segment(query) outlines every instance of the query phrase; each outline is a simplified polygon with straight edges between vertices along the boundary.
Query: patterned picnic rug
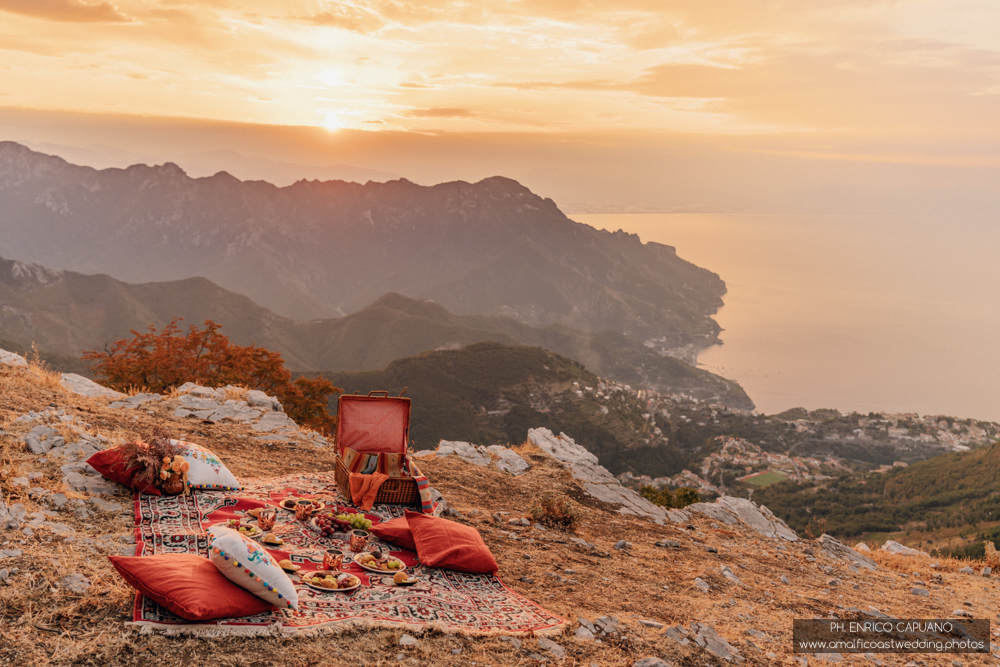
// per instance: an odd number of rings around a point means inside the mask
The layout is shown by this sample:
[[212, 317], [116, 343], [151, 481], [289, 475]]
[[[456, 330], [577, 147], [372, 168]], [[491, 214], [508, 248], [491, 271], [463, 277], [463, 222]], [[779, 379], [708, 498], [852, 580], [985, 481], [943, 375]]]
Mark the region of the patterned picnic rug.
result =
[[[360, 578], [363, 586], [351, 593], [318, 593], [303, 584], [297, 576], [291, 575], [299, 597], [298, 611], [280, 610], [243, 618], [197, 623], [181, 619], [138, 593], [132, 621], [145, 632], [157, 631], [191, 633], [209, 636], [306, 633], [358, 626], [415, 629], [435, 628], [444, 632], [475, 635], [532, 633], [541, 635], [559, 632], [565, 621], [504, 586], [496, 575], [475, 575], [421, 566], [415, 553], [380, 541], [371, 534], [370, 542], [404, 561], [421, 583], [411, 587], [395, 587], [390, 576], [368, 572], [352, 562], [349, 571]], [[321, 500], [338, 507], [352, 507], [338, 492], [332, 473], [295, 475], [266, 480], [244, 479], [245, 490], [228, 492], [196, 492], [188, 496], [159, 496], [135, 494], [137, 556], [177, 553], [208, 555], [207, 527], [242, 515], [247, 509], [276, 505], [288, 496]], [[272, 532], [285, 541], [281, 547], [269, 550], [276, 560], [289, 559], [306, 571], [317, 569], [327, 548], [350, 549], [347, 540], [323, 538], [287, 511], [282, 509]], [[401, 505], [376, 505], [365, 515], [375, 523], [404, 515]]]

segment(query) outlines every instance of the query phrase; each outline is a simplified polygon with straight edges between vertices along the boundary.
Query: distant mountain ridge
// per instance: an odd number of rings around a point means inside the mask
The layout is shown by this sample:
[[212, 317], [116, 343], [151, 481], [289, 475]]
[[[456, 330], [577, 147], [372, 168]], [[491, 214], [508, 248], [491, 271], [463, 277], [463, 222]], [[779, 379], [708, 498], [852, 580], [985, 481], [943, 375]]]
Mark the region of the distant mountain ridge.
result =
[[175, 317], [183, 317], [182, 328], [211, 319], [223, 325], [222, 332], [239, 344], [256, 344], [282, 353], [289, 368], [296, 371], [356, 371], [382, 369], [394, 360], [434, 349], [454, 349], [485, 341], [542, 347], [582, 363], [590, 370], [618, 381], [666, 392], [682, 392], [707, 401], [748, 409], [754, 406], [738, 384], [669, 357], [665, 357], [621, 334], [610, 331], [590, 333], [559, 325], [537, 328], [504, 316], [454, 315], [439, 304], [389, 293], [364, 308], [343, 318], [298, 322], [275, 314], [245, 296], [226, 290], [204, 278], [133, 285], [107, 276], [55, 271], [38, 265], [0, 258], [0, 337], [28, 347], [34, 342], [41, 351], [76, 356], [86, 349], [100, 349], [107, 343], [131, 336], [130, 330], [144, 331], [151, 323], [161, 328]]
[[670, 246], [642, 242], [634, 235], [601, 231], [568, 219], [551, 200], [539, 197], [512, 180], [495, 176], [473, 184], [458, 181], [425, 188], [404, 180], [376, 183], [299, 181], [283, 189], [262, 181], [243, 182], [224, 172], [193, 180], [174, 164], [99, 170], [74, 165], [11, 142], [0, 142], [0, 255], [86, 273], [104, 273], [129, 282], [168, 281], [203, 276], [284, 316], [302, 320], [353, 313], [389, 291], [438, 302], [456, 314], [506, 315], [538, 327], [556, 323], [591, 331], [613, 330], [638, 340], [663, 339], [666, 347], [715, 342], [720, 328], [710, 317], [722, 303], [725, 285], [717, 275], [679, 258]]

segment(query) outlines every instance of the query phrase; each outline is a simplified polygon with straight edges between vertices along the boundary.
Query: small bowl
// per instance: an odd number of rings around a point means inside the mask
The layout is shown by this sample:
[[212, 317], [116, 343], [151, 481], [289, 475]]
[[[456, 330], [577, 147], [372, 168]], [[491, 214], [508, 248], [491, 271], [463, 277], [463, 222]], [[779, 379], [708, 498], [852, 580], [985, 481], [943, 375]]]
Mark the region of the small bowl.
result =
[[415, 578], [416, 577], [412, 577], [406, 581], [400, 582], [394, 582], [396, 586], [407, 587], [412, 586], [419, 583], [419, 579]]

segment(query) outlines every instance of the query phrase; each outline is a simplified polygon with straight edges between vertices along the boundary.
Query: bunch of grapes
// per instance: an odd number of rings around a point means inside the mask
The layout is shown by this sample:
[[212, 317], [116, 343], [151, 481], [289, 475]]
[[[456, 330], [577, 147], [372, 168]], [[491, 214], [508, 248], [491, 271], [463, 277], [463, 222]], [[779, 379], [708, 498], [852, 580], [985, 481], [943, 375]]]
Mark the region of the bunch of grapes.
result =
[[335, 517], [342, 521], [346, 521], [355, 529], [369, 531], [373, 523], [361, 513], [345, 513], [343, 514], [339, 514]]
[[350, 532], [353, 525], [330, 512], [316, 518], [316, 523], [323, 537], [330, 537], [336, 532]]

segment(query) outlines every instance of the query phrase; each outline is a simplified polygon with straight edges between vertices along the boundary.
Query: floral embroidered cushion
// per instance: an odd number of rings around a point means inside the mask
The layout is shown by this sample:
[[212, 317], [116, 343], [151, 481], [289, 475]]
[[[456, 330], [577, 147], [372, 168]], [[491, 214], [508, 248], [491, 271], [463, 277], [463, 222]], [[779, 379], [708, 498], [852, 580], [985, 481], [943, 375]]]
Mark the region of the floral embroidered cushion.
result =
[[276, 605], [281, 609], [285, 608], [298, 610], [298, 599], [296, 590], [292, 582], [269, 553], [260, 545], [249, 538], [225, 526], [213, 526], [207, 530], [210, 541], [210, 559], [220, 572], [233, 582], [264, 600]]
[[190, 465], [187, 475], [187, 484], [191, 490], [238, 490], [243, 488], [239, 481], [228, 468], [224, 465], [216, 454], [206, 448], [196, 444], [177, 440], [170, 441], [179, 449], [180, 453]]

